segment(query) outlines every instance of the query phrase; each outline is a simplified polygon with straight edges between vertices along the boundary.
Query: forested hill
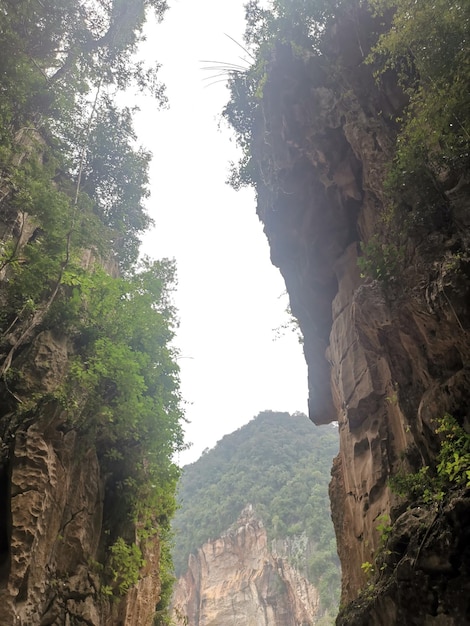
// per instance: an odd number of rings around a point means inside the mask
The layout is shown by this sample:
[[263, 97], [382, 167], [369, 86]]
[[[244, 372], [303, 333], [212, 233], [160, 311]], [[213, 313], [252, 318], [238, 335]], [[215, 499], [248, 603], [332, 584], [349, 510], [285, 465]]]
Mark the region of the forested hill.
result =
[[300, 560], [307, 559], [299, 564], [313, 583], [319, 587], [323, 605], [334, 607], [339, 593], [340, 577], [328, 497], [331, 464], [338, 448], [338, 438], [335, 426], [316, 427], [303, 415], [264, 411], [246, 425], [220, 440], [214, 448], [205, 452], [198, 461], [184, 468], [179, 490], [180, 507], [174, 519], [176, 542], [174, 559], [177, 575], [181, 575], [186, 568], [188, 555], [210, 538], [216, 538], [235, 521], [244, 507], [250, 502], [264, 523], [270, 539], [307, 536], [312, 549], [308, 557], [298, 554]]

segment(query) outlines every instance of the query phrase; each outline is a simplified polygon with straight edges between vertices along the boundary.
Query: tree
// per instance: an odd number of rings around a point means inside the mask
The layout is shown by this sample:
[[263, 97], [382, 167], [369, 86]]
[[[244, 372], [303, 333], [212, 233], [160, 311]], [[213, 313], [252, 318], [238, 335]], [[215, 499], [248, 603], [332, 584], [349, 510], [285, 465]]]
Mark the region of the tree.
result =
[[[147, 539], [158, 534], [162, 551], [162, 575], [165, 595], [158, 610], [164, 611], [171, 579], [169, 561], [169, 521], [176, 507], [175, 491], [180, 469], [172, 462], [176, 452], [184, 448], [177, 356], [171, 344], [177, 324], [171, 296], [176, 279], [173, 261], [137, 261], [139, 237], [151, 223], [145, 209], [150, 153], [136, 146], [131, 110], [116, 105], [115, 93], [124, 88], [146, 89], [155, 95], [160, 106], [165, 102], [163, 88], [157, 81], [158, 66], [148, 67], [133, 56], [140, 39], [146, 12], [152, 9], [160, 20], [166, 8], [165, 0], [46, 0], [27, 2], [0, 0], [0, 92], [0, 203], [3, 240], [0, 245], [0, 387], [4, 396], [0, 415], [2, 434], [14, 438], [16, 430], [41, 419], [45, 407], [64, 422], [59, 427], [77, 432], [77, 438], [96, 446], [105, 488], [104, 526], [101, 542], [102, 571], [112, 572], [122, 593], [138, 578], [142, 561], [142, 547]], [[28, 349], [44, 330], [66, 338], [69, 361], [64, 367], [62, 384], [53, 390], [24, 388]]]

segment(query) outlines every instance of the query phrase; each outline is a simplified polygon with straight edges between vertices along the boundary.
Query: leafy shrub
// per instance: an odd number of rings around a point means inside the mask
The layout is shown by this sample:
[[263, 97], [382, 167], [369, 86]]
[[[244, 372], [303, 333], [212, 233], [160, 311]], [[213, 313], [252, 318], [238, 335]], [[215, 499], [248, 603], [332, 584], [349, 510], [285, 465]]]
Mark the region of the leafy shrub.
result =
[[403, 250], [395, 245], [386, 243], [380, 240], [378, 235], [373, 235], [366, 244], [361, 243], [362, 256], [358, 258], [357, 262], [363, 277], [367, 276], [380, 281], [385, 285], [389, 285], [397, 280], [403, 260]]
[[422, 501], [426, 504], [442, 500], [447, 489], [453, 486], [460, 485], [470, 486], [470, 435], [461, 427], [453, 416], [446, 414], [441, 418], [437, 420], [438, 426], [435, 431], [441, 438], [441, 445], [436, 460], [436, 465], [434, 469], [424, 465], [417, 473], [407, 473], [400, 472], [390, 478], [389, 484], [392, 491], [398, 495], [412, 502]]
[[412, 0], [372, 0], [373, 7], [382, 15], [392, 12], [392, 24], [379, 38], [368, 60], [375, 65], [379, 82], [382, 74], [391, 69], [396, 73], [409, 102], [403, 113], [396, 120], [400, 127], [395, 153], [386, 184], [399, 221], [406, 227], [440, 227], [448, 218], [448, 203], [444, 192], [454, 186], [468, 170], [470, 162], [470, 111], [468, 95], [468, 86], [470, 79], [470, 55], [468, 43], [468, 32], [470, 21], [470, 5], [460, 0], [437, 0], [433, 3], [419, 2]]
[[470, 434], [465, 431], [458, 423], [456, 419], [449, 414], [445, 414], [441, 420], [436, 432], [443, 437], [440, 452], [438, 458], [437, 472], [440, 477], [449, 482], [470, 487]]
[[413, 502], [422, 501], [425, 503], [431, 503], [435, 498], [437, 493], [441, 494], [438, 498], [442, 498], [442, 491], [436, 492], [436, 480], [430, 476], [430, 470], [429, 466], [425, 466], [415, 473], [406, 473], [400, 472], [390, 478], [389, 483], [391, 490], [398, 495]]
[[145, 565], [140, 548], [135, 543], [127, 544], [123, 538], [119, 537], [110, 549], [110, 557], [108, 566], [114, 584], [119, 594], [124, 595], [130, 588], [138, 582], [139, 578], [140, 569]]

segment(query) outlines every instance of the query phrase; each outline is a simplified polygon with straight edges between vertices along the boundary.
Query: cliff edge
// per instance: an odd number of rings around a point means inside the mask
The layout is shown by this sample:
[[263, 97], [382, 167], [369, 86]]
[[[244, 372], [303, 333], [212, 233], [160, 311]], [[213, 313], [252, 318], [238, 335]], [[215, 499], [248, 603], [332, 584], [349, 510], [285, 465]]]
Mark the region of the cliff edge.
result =
[[150, 154], [136, 146], [131, 110], [116, 103], [115, 94], [137, 83], [164, 101], [163, 88], [156, 80], [155, 70], [133, 61], [148, 9], [162, 17], [167, 3], [156, 1], [102, 4], [80, 1], [6, 2], [0, 9], [0, 277], [0, 624], [38, 626], [74, 624], [144, 626], [163, 621], [172, 578], [168, 536], [179, 470], [173, 462], [174, 454], [184, 446], [177, 363], [170, 345], [176, 323], [170, 295], [175, 269], [172, 261], [139, 260], [139, 241], [151, 221], [145, 209]]
[[[470, 194], [464, 151], [446, 167], [434, 165], [445, 141], [430, 148], [422, 177], [406, 171], [394, 172], [403, 191], [391, 201], [391, 166], [402, 158], [403, 118], [412, 119], [415, 81], [426, 80], [415, 72], [421, 58], [415, 53], [404, 80], [393, 67], [376, 78], [377, 66], [365, 60], [390, 23], [391, 13], [377, 18], [364, 5], [343, 3], [327, 26], [317, 49], [275, 40], [264, 67], [265, 72], [252, 113], [249, 172], [258, 194], [258, 212], [270, 245], [272, 260], [285, 278], [292, 311], [302, 330], [309, 373], [309, 415], [315, 423], [339, 422], [340, 452], [333, 465], [330, 495], [343, 574], [343, 608], [337, 623], [350, 625], [432, 624], [453, 625], [470, 623], [470, 608], [466, 596], [470, 582], [466, 524], [469, 502], [465, 476], [469, 432], [470, 224], [468, 217]], [[450, 441], [465, 473], [447, 482], [437, 495], [395, 485], [410, 476], [424, 485], [424, 475], [443, 482], [445, 441]], [[463, 123], [456, 140], [468, 146]], [[419, 144], [425, 154], [425, 132]]]

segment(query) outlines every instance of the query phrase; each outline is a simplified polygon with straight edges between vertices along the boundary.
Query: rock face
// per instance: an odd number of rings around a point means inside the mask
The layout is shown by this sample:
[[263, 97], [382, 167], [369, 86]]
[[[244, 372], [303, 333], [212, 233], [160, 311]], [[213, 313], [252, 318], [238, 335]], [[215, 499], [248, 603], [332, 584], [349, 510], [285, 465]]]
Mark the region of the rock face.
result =
[[[462, 185], [445, 194], [446, 225], [431, 225], [425, 235], [407, 240], [407, 264], [386, 294], [381, 283], [362, 277], [357, 264], [361, 240], [367, 243], [375, 232], [380, 232], [384, 198], [383, 181], [397, 130], [392, 118], [400, 112], [406, 100], [392, 79], [379, 90], [368, 67], [362, 63], [373, 30], [372, 18], [363, 12], [355, 30], [339, 22], [325, 44], [333, 72], [329, 73], [322, 57], [296, 55], [288, 45], [280, 45], [273, 56], [254, 133], [254, 154], [264, 181], [258, 183], [258, 212], [270, 244], [272, 261], [283, 273], [294, 314], [303, 330], [305, 355], [309, 368], [309, 405], [311, 418], [315, 423], [339, 422], [340, 453], [334, 464], [330, 491], [339, 552], [343, 570], [343, 604], [356, 599], [367, 582], [361, 563], [373, 563], [381, 542], [378, 526], [383, 518], [397, 520], [403, 511], [388, 485], [389, 477], [400, 470], [415, 470], [435, 459], [438, 444], [433, 420], [448, 411], [469, 428], [470, 278], [469, 186]], [[340, 624], [470, 624], [470, 611], [463, 598], [456, 602], [451, 577], [465, 590], [470, 586], [468, 551], [461, 551], [469, 499], [464, 493], [435, 518], [420, 521], [420, 511], [407, 512], [396, 548], [398, 556], [376, 609], [362, 607], [360, 617], [352, 611]], [[449, 554], [444, 558], [443, 537], [433, 532], [440, 526], [448, 542]], [[416, 597], [424, 599], [417, 608]], [[425, 534], [425, 524], [433, 530]]]
[[[146, 563], [138, 583], [132, 586], [127, 593], [111, 601], [103, 586], [103, 566], [104, 546], [109, 539], [110, 511], [105, 512], [106, 478], [96, 437], [72, 423], [60, 400], [59, 390], [65, 379], [74, 353], [71, 340], [63, 333], [39, 329], [24, 346], [14, 363], [16, 373], [20, 372], [13, 393], [3, 377], [0, 407], [0, 499], [2, 503], [0, 514], [0, 624], [43, 626], [81, 624], [92, 626], [151, 626], [160, 594], [159, 564], [160, 546], [156, 536], [140, 546]], [[137, 541], [137, 529], [129, 522], [121, 530], [132, 541]], [[9, 274], [5, 270], [0, 273], [0, 280], [8, 282]], [[85, 253], [83, 264], [92, 263], [91, 253]], [[31, 232], [26, 219], [26, 224], [22, 232]], [[116, 272], [116, 267], [107, 267], [110, 273]]]
[[[161, 589], [158, 572], [159, 546], [157, 539], [143, 547], [147, 564], [140, 581], [119, 602], [111, 602], [103, 592], [99, 566], [106, 521], [104, 512], [105, 484], [95, 443], [92, 438], [69, 427], [58, 402], [43, 402], [38, 415], [37, 407], [22, 415], [5, 413], [1, 422], [2, 459], [8, 459], [0, 469], [0, 484], [2, 507], [0, 523], [0, 624], [42, 625], [85, 624], [89, 626], [150, 626]], [[18, 393], [25, 392], [24, 397], [34, 397], [35, 392], [52, 394], [59, 386], [66, 371], [69, 348], [67, 338], [45, 330], [38, 335], [23, 357], [23, 381]]]
[[190, 626], [216, 626], [234, 624], [243, 624], [247, 626], [309, 626], [315, 624], [319, 605], [318, 591], [284, 559], [273, 555], [268, 549], [266, 532], [261, 521], [256, 518], [251, 507], [247, 507], [242, 513], [238, 521], [222, 536], [203, 545], [196, 554], [190, 556], [187, 573], [177, 582], [172, 602], [175, 622]]

